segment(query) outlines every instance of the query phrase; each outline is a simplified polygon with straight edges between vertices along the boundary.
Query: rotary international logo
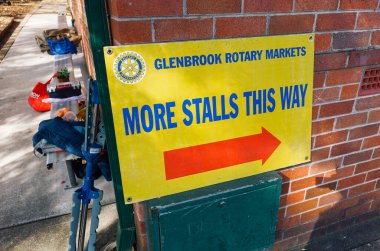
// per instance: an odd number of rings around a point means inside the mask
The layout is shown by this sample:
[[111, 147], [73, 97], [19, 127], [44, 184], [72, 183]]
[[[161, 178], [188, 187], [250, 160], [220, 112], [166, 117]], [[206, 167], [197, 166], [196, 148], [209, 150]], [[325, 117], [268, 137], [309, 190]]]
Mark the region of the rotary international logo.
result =
[[136, 84], [141, 81], [144, 77], [146, 72], [146, 65], [144, 60], [142, 56], [136, 52], [130, 51], [121, 52], [117, 57], [114, 62], [113, 67], [114, 72], [117, 79], [126, 84]]

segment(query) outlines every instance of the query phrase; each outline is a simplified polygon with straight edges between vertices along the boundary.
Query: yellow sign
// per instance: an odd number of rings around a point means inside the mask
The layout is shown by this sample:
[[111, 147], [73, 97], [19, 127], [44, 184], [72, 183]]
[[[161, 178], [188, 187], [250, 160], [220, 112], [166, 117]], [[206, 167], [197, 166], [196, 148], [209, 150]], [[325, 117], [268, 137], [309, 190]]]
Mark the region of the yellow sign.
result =
[[310, 161], [314, 47], [314, 36], [310, 34], [297, 35], [163, 43], [129, 45], [104, 48], [109, 88], [124, 196], [126, 203], [132, 203], [248, 176]]

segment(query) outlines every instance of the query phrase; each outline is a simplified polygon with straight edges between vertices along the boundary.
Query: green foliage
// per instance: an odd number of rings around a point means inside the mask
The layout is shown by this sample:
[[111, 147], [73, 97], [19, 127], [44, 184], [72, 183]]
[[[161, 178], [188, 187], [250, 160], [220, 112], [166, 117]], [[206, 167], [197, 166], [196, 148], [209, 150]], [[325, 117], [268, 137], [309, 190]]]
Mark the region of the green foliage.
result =
[[57, 72], [57, 78], [60, 79], [68, 79], [70, 74], [67, 68], [65, 68], [67, 67], [63, 68]]

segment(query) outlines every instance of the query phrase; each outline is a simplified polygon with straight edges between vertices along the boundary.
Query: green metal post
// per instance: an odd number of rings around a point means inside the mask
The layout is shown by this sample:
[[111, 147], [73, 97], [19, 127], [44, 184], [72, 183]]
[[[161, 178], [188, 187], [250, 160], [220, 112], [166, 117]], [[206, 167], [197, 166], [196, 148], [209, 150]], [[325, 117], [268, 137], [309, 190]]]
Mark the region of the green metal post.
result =
[[126, 205], [124, 200], [121, 176], [120, 171], [114, 128], [106, 71], [103, 51], [103, 47], [111, 45], [111, 41], [108, 23], [107, 8], [105, 0], [85, 0], [85, 8], [92, 52], [96, 75], [96, 79], [98, 83], [101, 101], [102, 113], [106, 128], [107, 147], [113, 180], [117, 208], [119, 217], [119, 221], [117, 237], [117, 249], [120, 251], [128, 251], [132, 250], [132, 246], [135, 238], [135, 229], [132, 205]]

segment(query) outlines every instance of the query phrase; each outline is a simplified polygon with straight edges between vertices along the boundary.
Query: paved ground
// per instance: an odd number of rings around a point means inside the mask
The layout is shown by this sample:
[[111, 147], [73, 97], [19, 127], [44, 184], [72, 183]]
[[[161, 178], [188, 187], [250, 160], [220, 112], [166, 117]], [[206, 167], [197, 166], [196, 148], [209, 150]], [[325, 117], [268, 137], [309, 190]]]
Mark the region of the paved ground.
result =
[[[70, 221], [70, 215], [65, 215], [22, 225], [1, 230], [0, 231], [0, 251], [66, 251], [67, 249]], [[102, 250], [116, 239], [117, 223], [117, 217], [115, 204], [103, 207], [100, 216], [100, 224], [98, 229], [97, 240], [95, 246], [96, 250]], [[88, 233], [86, 235], [88, 238]]]
[[[31, 15], [27, 16], [24, 25], [6, 56], [0, 64], [0, 87], [1, 91], [0, 102], [0, 190], [1, 195], [0, 218], [0, 250], [66, 250], [66, 246], [68, 234], [68, 216], [12, 228], [9, 227], [38, 221], [44, 219], [69, 214], [71, 209], [71, 200], [72, 190], [63, 190], [68, 181], [65, 165], [61, 164], [55, 166], [53, 170], [48, 171], [45, 166], [45, 159], [38, 159], [33, 154], [31, 139], [41, 121], [49, 118], [49, 113], [39, 113], [32, 110], [27, 103], [28, 94], [38, 81], [44, 82], [50, 78], [53, 73], [53, 56], [41, 53], [34, 41], [34, 36], [41, 33], [44, 29], [57, 28], [57, 9], [65, 9], [66, 0], [50, 0], [42, 2], [42, 6]], [[115, 223], [116, 214], [114, 206], [108, 206], [102, 213], [101, 218], [108, 220], [100, 223], [100, 229], [106, 229]], [[96, 186], [104, 190], [104, 197], [103, 202], [108, 204], [114, 202], [114, 195], [111, 183], [102, 180], [96, 182]], [[86, 73], [83, 67], [84, 63], [82, 55], [79, 53], [74, 59], [76, 77], [86, 77]]]
[[23, 18], [29, 13], [34, 11], [38, 7], [39, 7], [41, 2], [36, 0], [36, 1], [23, 2], [23, 3], [19, 2], [17, 3], [13, 2], [11, 6], [6, 5], [4, 4], [0, 5], [0, 15], [4, 18], [13, 18], [12, 22], [6, 30], [1, 31], [4, 27], [2, 28], [1, 26], [4, 25], [4, 20], [2, 21], [0, 17], [0, 60], [1, 62], [5, 56], [10, 48], [22, 27], [26, 24], [24, 22], [28, 20]]
[[357, 248], [350, 250], [353, 251], [379, 251], [380, 249], [380, 240], [378, 240], [371, 243], [368, 243], [364, 245]]
[[322, 236], [317, 239], [311, 240], [306, 246], [302, 247], [298, 247], [288, 250], [291, 251], [305, 250], [312, 251], [341, 251], [345, 250], [356, 251], [378, 251], [380, 247], [380, 233], [379, 229], [380, 219], [380, 215], [368, 221], [362, 222], [353, 226], [346, 227], [346, 228], [332, 234]]

